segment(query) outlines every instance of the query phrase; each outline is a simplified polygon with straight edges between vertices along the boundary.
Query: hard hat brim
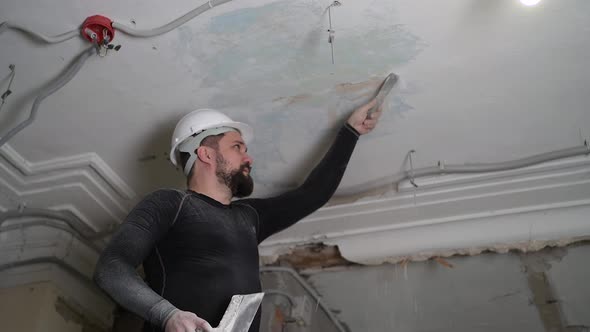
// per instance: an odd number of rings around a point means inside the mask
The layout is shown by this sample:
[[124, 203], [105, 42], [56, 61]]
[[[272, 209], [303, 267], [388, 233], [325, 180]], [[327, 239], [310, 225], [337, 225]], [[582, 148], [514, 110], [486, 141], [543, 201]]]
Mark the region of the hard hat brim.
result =
[[[239, 122], [235, 122], [225, 122], [203, 128], [201, 132], [209, 129], [221, 127], [228, 127], [233, 128], [239, 131], [246, 145], [253, 141], [254, 136], [253, 129], [251, 126], [244, 123]], [[181, 140], [175, 143], [174, 147], [170, 153], [170, 160], [174, 166], [178, 166], [178, 162], [176, 156], [179, 145], [183, 143], [186, 139], [193, 135], [188, 135], [190, 136], [185, 137]]]

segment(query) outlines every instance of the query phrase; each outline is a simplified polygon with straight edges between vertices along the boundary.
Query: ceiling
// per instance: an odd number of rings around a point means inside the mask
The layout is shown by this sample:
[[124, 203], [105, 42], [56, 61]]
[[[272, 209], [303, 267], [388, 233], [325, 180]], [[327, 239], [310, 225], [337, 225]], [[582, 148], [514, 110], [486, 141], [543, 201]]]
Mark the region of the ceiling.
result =
[[[183, 174], [167, 161], [171, 133], [177, 120], [190, 110], [207, 107], [222, 110], [237, 120], [252, 124], [256, 136], [249, 148], [254, 159], [255, 196], [266, 197], [298, 185], [323, 154], [338, 127], [355, 107], [370, 99], [384, 77], [393, 70], [401, 80], [386, 101], [384, 114], [376, 131], [360, 139], [337, 195], [352, 198], [320, 213], [353, 216], [360, 212], [372, 213], [379, 204], [416, 204], [416, 193], [408, 190], [381, 192], [377, 195], [360, 195], [357, 189], [408, 168], [407, 152], [414, 149], [412, 168], [436, 165], [438, 161], [456, 164], [508, 161], [555, 150], [580, 146], [590, 137], [590, 42], [590, 2], [583, 0], [543, 0], [536, 6], [528, 7], [515, 0], [479, 0], [425, 1], [403, 0], [341, 1], [343, 5], [326, 10], [332, 1], [235, 0], [213, 8], [171, 32], [156, 37], [138, 38], [116, 31], [114, 43], [123, 46], [104, 57], [91, 56], [73, 80], [42, 103], [35, 121], [0, 148], [0, 210], [10, 210], [25, 207], [69, 211], [97, 232], [122, 221], [130, 208], [147, 193], [161, 187], [184, 187]], [[0, 3], [0, 20], [24, 25], [37, 32], [53, 36], [76, 28], [90, 15], [100, 14], [122, 24], [145, 30], [163, 25], [204, 3], [184, 0], [173, 3], [149, 0], [83, 2], [66, 1], [7, 0]], [[15, 30], [6, 30], [0, 36], [0, 88], [3, 93], [8, 86], [9, 64], [16, 65], [12, 91], [0, 113], [0, 136], [27, 117], [36, 94], [64, 71], [90, 44], [79, 37], [57, 44], [40, 43]], [[530, 173], [541, 172], [552, 189], [566, 178], [573, 187], [542, 202], [521, 200], [526, 207], [576, 201], [587, 208], [590, 165], [587, 157], [583, 157], [522, 172], [504, 173], [498, 195], [510, 184], [512, 191], [532, 187]], [[445, 188], [460, 185], [465, 195], [450, 205], [448, 215], [485, 212], [487, 201], [476, 203], [465, 198], [489, 192], [499, 177], [445, 177], [436, 178]], [[341, 226], [327, 223], [296, 235], [297, 241], [321, 237]], [[455, 196], [447, 191], [418, 191], [418, 196], [443, 200]], [[335, 34], [333, 64], [327, 29], [330, 17]], [[498, 210], [514, 208], [520, 200], [507, 195]], [[375, 225], [385, 225], [399, 216], [376, 216]], [[478, 193], [468, 192], [470, 181], [483, 182]], [[441, 214], [438, 209], [414, 217], [414, 221]], [[369, 227], [356, 217], [351, 227]], [[531, 197], [540, 197], [538, 191], [530, 191]]]

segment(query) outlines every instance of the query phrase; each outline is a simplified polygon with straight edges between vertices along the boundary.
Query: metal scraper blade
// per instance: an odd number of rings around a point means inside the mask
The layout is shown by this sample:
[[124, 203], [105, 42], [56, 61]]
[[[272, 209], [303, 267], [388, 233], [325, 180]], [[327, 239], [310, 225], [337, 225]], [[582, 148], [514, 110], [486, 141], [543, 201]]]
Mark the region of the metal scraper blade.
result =
[[243, 295], [233, 295], [229, 305], [224, 314], [218, 327], [213, 329], [214, 332], [248, 332], [248, 331], [262, 301], [264, 293], [258, 293]]
[[397, 82], [398, 81], [398, 77], [395, 73], [390, 73], [385, 79], [381, 85], [379, 89], [375, 98], [377, 99], [376, 104], [369, 112], [369, 114], [375, 111], [381, 107], [385, 99], [393, 87]]

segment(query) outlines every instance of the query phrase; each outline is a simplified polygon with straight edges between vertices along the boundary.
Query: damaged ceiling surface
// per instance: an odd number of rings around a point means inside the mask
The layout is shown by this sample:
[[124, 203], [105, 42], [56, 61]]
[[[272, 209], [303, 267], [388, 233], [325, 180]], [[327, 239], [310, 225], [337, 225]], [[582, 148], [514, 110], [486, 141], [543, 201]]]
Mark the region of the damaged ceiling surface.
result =
[[[540, 331], [587, 332], [590, 328], [589, 302], [590, 290], [585, 281], [590, 275], [590, 270], [586, 263], [590, 247], [585, 244], [562, 248], [545, 249], [534, 253], [484, 254], [476, 256], [451, 257], [442, 265], [433, 260], [424, 262], [364, 267], [348, 267], [305, 273], [308, 280], [346, 323], [350, 331]], [[360, 283], [371, 287], [358, 287]]]
[[[504, 252], [514, 248], [526, 251], [567, 244], [590, 237], [590, 148], [590, 67], [586, 64], [590, 56], [590, 1], [543, 0], [536, 6], [525, 6], [517, 0], [478, 1], [474, 0], [432, 1], [395, 0], [343, 1], [336, 7], [332, 1], [291, 1], [235, 0], [214, 7], [177, 28], [158, 36], [140, 39], [116, 30], [113, 43], [122, 47], [103, 56], [91, 55], [71, 82], [44, 100], [34, 121], [0, 147], [0, 207], [2, 223], [3, 264], [46, 256], [67, 256], [71, 264], [86, 272], [105, 239], [94, 233], [107, 233], [123, 221], [130, 208], [149, 192], [162, 187], [185, 188], [183, 173], [168, 161], [171, 132], [181, 116], [196, 108], [215, 108], [254, 127], [255, 138], [248, 148], [254, 160], [255, 197], [267, 197], [298, 186], [320, 158], [349, 113], [372, 97], [388, 72], [398, 73], [400, 80], [384, 104], [384, 113], [376, 130], [360, 139], [340, 187], [327, 207], [261, 244], [262, 261], [269, 264], [298, 245], [319, 242], [337, 246], [345, 260], [366, 265], [481, 252], [488, 249]], [[28, 118], [35, 97], [66, 70], [90, 44], [80, 36], [55, 44], [47, 44], [13, 29], [0, 29], [0, 91], [11, 90], [0, 111], [0, 136]], [[114, 1], [83, 3], [64, 1], [11, 0], [0, 3], [0, 19], [52, 37], [78, 28], [87, 16], [100, 14], [134, 29], [152, 29], [163, 25], [208, 2]], [[469, 174], [446, 174], [444, 165], [489, 164], [516, 161], [536, 155], [543, 156], [521, 167], [504, 167], [501, 171]], [[70, 238], [57, 230], [19, 229], [15, 216], [28, 215], [23, 221], [41, 228], [38, 218], [47, 217], [47, 210], [62, 213], [53, 219], [63, 228], [67, 224], [89, 236], [70, 235], [73, 244], [55, 244]], [[441, 173], [413, 178], [414, 170], [435, 166]], [[75, 256], [66, 250], [83, 246]], [[331, 23], [333, 43], [328, 42]]]

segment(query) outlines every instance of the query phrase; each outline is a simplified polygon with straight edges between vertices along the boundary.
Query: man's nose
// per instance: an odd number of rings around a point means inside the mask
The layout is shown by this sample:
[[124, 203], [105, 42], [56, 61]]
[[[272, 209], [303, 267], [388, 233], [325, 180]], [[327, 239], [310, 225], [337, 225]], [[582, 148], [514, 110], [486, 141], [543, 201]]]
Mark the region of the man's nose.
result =
[[243, 159], [243, 163], [248, 163], [250, 166], [251, 167], [253, 163], [253, 159], [250, 155], [246, 153]]

